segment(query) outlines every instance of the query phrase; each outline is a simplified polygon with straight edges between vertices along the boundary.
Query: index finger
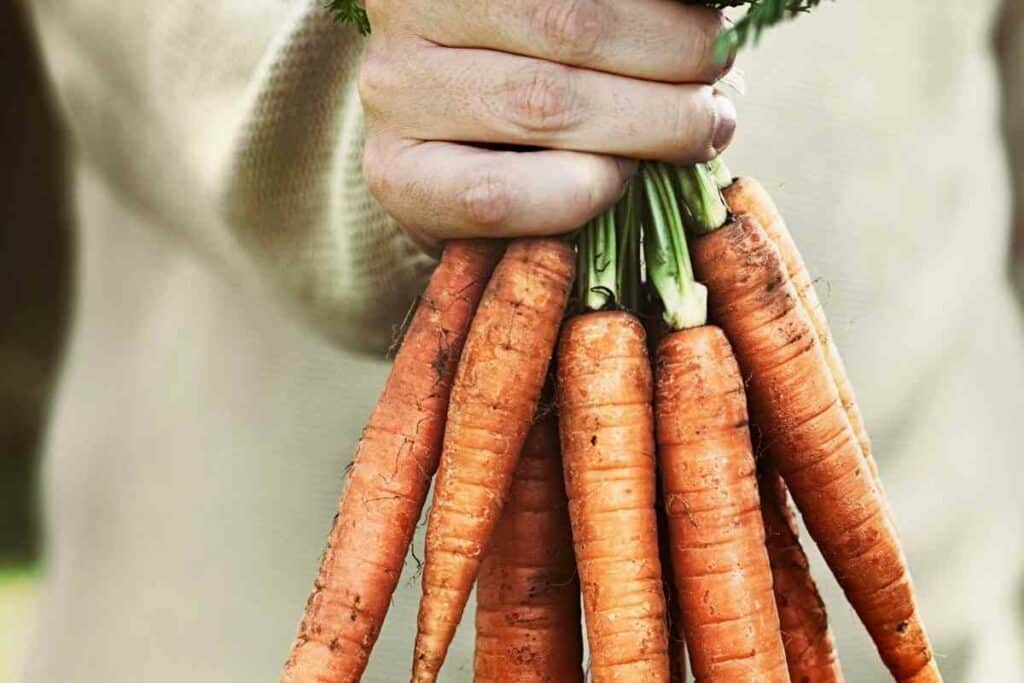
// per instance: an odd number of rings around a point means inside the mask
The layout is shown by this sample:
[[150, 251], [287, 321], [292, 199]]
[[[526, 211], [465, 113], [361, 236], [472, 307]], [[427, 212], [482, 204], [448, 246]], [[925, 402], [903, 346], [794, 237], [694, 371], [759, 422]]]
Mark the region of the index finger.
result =
[[430, 34], [423, 37], [445, 46], [493, 49], [636, 78], [682, 83], [713, 83], [728, 70], [732, 60], [715, 61], [715, 40], [728, 21], [720, 11], [681, 3], [677, 0], [457, 0], [416, 0], [412, 9], [429, 20], [419, 24], [431, 26]]

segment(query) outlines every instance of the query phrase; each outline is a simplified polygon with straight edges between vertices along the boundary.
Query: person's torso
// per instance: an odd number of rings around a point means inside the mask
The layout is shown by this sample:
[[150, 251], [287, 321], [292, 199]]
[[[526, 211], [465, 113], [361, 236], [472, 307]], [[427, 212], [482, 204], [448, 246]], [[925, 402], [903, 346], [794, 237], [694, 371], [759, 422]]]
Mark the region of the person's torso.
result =
[[[150, 157], [196, 156], [218, 143], [200, 121], [169, 126], [182, 138], [138, 140], [94, 115], [101, 103], [115, 118], [121, 104], [89, 95], [120, 83], [130, 106], [156, 106], [169, 84], [168, 107], [195, 82], [215, 93], [218, 77], [236, 85], [267, 49], [271, 31], [295, 3], [258, 4], [259, 28], [247, 43], [244, 1], [194, 22], [183, 9], [153, 26], [141, 4], [117, 11], [119, 31], [141, 31], [134, 39], [99, 45], [103, 31], [80, 33], [78, 50], [104, 58], [58, 86], [70, 108], [87, 169], [79, 196], [83, 247], [76, 324], [51, 434], [46, 478], [52, 569], [31, 681], [272, 681], [294, 633], [355, 441], [387, 368], [331, 348], [261, 299], [260, 288], [227, 284], [159, 209], [191, 188], [161, 184], [157, 175], [143, 191], [132, 162], [89, 145], [151, 144]], [[947, 3], [833, 2], [771, 35], [740, 61], [750, 93], [740, 99], [740, 131], [727, 158], [733, 171], [759, 177], [780, 205], [814, 275], [861, 401], [932, 628], [950, 667], [958, 667], [1019, 569], [1019, 505], [1011, 486], [1021, 478], [1010, 430], [1022, 409], [1024, 339], [1004, 276], [1009, 200], [997, 122], [997, 89], [987, 35], [997, 2]], [[365, 680], [387, 683], [408, 675], [418, 593], [414, 562], [410, 561]], [[849, 681], [870, 681], [879, 671], [866, 640], [832, 587], [828, 590]], [[240, 36], [223, 74], [172, 73], [152, 58], [215, 47], [225, 35]], [[443, 680], [471, 679], [472, 630], [467, 623], [452, 650]], [[77, 3], [74, 21], [100, 27], [114, 12], [107, 2]], [[200, 191], [181, 220], [215, 220]], [[232, 120], [231, 103], [211, 98], [209, 124]]]

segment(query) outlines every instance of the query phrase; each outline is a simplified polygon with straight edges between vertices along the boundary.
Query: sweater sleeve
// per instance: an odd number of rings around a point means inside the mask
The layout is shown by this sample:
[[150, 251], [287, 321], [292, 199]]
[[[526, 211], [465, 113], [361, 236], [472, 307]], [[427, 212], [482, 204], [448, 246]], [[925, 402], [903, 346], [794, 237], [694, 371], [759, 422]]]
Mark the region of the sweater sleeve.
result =
[[317, 325], [351, 347], [371, 349], [387, 344], [396, 315], [404, 312], [421, 284], [427, 261], [370, 196], [361, 175], [362, 126], [361, 109], [353, 77], [362, 42], [355, 32], [332, 21], [319, 0], [311, 0], [299, 8], [271, 46], [247, 93], [243, 119], [226, 171], [222, 206], [228, 223], [241, 244], [294, 299]]
[[363, 41], [357, 33], [334, 22], [320, 0], [131, 0], [33, 0], [31, 7], [48, 74], [74, 144], [76, 167], [102, 180], [121, 204], [132, 207], [236, 286], [252, 287], [283, 302], [286, 309], [335, 343], [354, 350], [378, 351], [386, 346], [420, 288], [430, 263], [370, 196], [361, 178], [362, 113], [354, 81]]

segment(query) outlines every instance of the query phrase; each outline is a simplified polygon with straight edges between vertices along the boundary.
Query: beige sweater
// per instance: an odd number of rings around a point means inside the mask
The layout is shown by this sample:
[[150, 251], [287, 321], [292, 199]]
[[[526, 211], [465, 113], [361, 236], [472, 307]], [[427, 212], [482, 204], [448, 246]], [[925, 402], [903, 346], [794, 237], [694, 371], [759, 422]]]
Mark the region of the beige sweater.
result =
[[[47, 588], [26, 681], [86, 683], [272, 681], [286, 652], [310, 585], [351, 450], [387, 369], [379, 351], [418, 288], [426, 264], [369, 197], [359, 176], [360, 115], [351, 80], [360, 40], [329, 23], [316, 0], [35, 0], [35, 12], [48, 66], [77, 145], [76, 178], [79, 242], [75, 323], [49, 437], [45, 479], [48, 525]], [[728, 159], [733, 168], [763, 180], [784, 210], [815, 276], [862, 402], [947, 680], [979, 683], [1006, 680], [1022, 670], [1019, 601], [1022, 570], [1021, 446], [1016, 434], [1024, 408], [1024, 335], [1006, 274], [1010, 196], [998, 125], [998, 87], [988, 43], [997, 2], [843, 0], [774, 33], [742, 63], [750, 93], [740, 100], [741, 128]], [[402, 681], [409, 665], [418, 589], [411, 561], [365, 680]], [[867, 640], [819, 564], [849, 681], [885, 681]], [[472, 629], [462, 628], [443, 680], [470, 681]]]

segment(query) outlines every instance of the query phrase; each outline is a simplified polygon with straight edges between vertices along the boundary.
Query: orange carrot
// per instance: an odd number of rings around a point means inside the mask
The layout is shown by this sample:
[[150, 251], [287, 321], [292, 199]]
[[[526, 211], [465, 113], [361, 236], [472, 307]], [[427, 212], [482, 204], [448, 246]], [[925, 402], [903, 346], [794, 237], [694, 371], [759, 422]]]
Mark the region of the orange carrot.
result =
[[359, 681], [384, 620], [439, 457], [450, 388], [469, 325], [491, 271], [502, 250], [499, 241], [456, 241], [448, 244], [409, 325], [382, 394], [364, 430], [300, 627], [281, 677], [283, 683], [344, 683]]
[[659, 465], [668, 522], [672, 569], [694, 676], [703, 683], [742, 681], [789, 682], [761, 516], [743, 385], [731, 348], [720, 328], [706, 325], [671, 333], [659, 345], [656, 366], [656, 416]]
[[709, 288], [712, 316], [730, 337], [748, 384], [752, 416], [761, 428], [764, 447], [789, 487], [810, 532], [851, 603], [871, 635], [886, 665], [899, 682], [935, 672], [922, 680], [941, 680], [917, 609], [907, 565], [875, 480], [851, 425], [814, 327], [784, 266], [777, 248], [755, 219], [743, 217], [696, 240], [692, 254], [697, 275]]
[[516, 240], [508, 248], [485, 291], [464, 348], [453, 387], [442, 454], [427, 531], [424, 573], [413, 667], [413, 681], [435, 681], [460, 620], [506, 496], [519, 455], [533, 419], [573, 279], [574, 257], [571, 245], [555, 237]]
[[[670, 667], [670, 683], [686, 683], [687, 678], [686, 651], [682, 611], [678, 601], [675, 585], [671, 569], [670, 544], [663, 500], [659, 496], [656, 505], [659, 545], [659, 558], [663, 571], [663, 594], [665, 599], [668, 628]], [[661, 491], [663, 487], [659, 483], [658, 490]], [[647, 334], [650, 335], [650, 327]]]
[[806, 266], [778, 208], [762, 185], [752, 178], [738, 178], [722, 192], [731, 212], [737, 215], [750, 215], [760, 224], [778, 249], [784, 265], [802, 306], [812, 325], [839, 393], [839, 397], [872, 475], [881, 492], [881, 484], [869, 437], [850, 381], [838, 348], [834, 342], [826, 315]]
[[573, 539], [582, 589], [593, 680], [597, 683], [608, 681], [668, 682], [670, 674], [666, 614], [659, 557], [655, 503], [656, 489], [652, 405], [652, 380], [643, 327], [635, 317], [623, 312], [597, 312], [576, 317], [566, 324], [559, 345], [557, 388], [563, 459]]
[[553, 417], [545, 417], [536, 422], [527, 437], [505, 505], [480, 571], [477, 588], [475, 683], [583, 683], [579, 584], [577, 579], [559, 449], [557, 422]]
[[774, 589], [790, 677], [794, 683], [842, 683], [844, 679], [839, 664], [824, 605], [811, 574], [807, 558], [799, 542], [796, 522], [788, 502], [788, 493], [781, 477], [764, 462], [759, 475], [759, 486], [766, 541], [774, 582]]

